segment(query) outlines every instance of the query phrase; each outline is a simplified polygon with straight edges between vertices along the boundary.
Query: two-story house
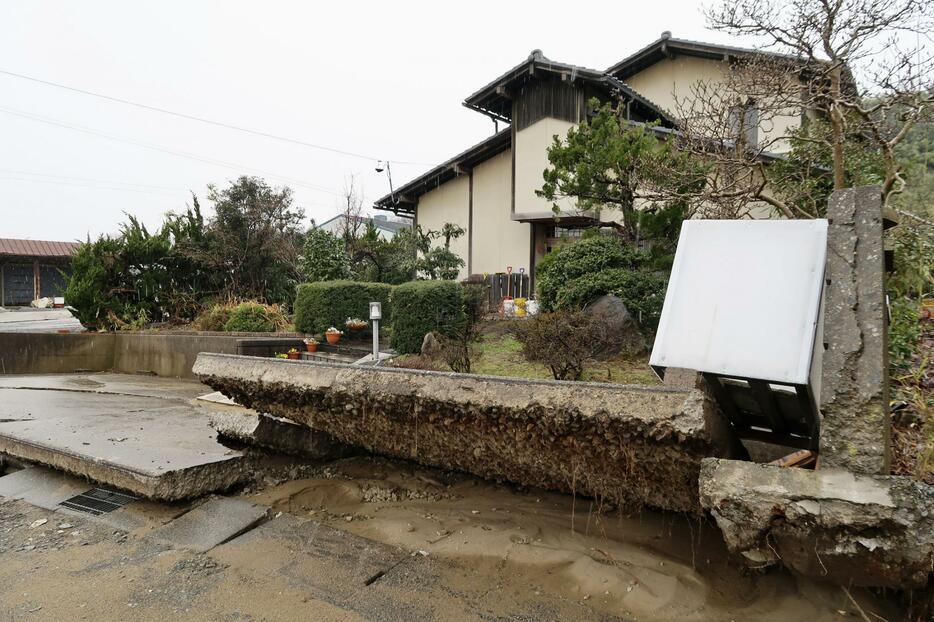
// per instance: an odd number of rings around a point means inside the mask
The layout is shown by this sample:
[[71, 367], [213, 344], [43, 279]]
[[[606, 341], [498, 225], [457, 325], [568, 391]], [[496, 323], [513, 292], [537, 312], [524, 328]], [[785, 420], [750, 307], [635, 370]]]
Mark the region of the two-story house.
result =
[[[719, 80], [731, 69], [731, 59], [750, 50], [674, 39], [667, 31], [656, 41], [602, 72], [551, 60], [535, 49], [527, 59], [466, 98], [463, 105], [509, 126], [379, 199], [374, 208], [408, 216], [425, 229], [440, 229], [446, 222], [462, 226], [467, 233], [450, 245], [466, 262], [461, 275], [502, 272], [511, 266], [517, 273], [521, 268], [533, 275], [536, 263], [554, 247], [595, 224], [594, 219], [575, 210], [573, 205], [562, 206], [557, 218], [549, 202], [535, 194], [543, 184], [542, 172], [548, 167], [547, 149], [556, 135], [560, 137], [586, 117], [588, 100], [622, 101], [629, 119], [635, 122], [658, 122], [657, 133], [677, 131], [675, 99], [690, 97], [692, 83]], [[763, 128], [749, 128], [781, 137], [800, 122], [800, 118], [790, 115]], [[601, 213], [604, 223], [613, 213]]]

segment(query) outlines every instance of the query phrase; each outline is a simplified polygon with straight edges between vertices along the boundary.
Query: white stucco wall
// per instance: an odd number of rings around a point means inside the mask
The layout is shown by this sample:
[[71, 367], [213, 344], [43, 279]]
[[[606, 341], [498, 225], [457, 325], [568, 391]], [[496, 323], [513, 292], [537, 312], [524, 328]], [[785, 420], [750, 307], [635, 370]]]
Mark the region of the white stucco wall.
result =
[[[451, 223], [458, 225], [465, 230], [465, 234], [451, 242], [451, 250], [459, 255], [466, 262], [459, 274], [459, 278], [466, 278], [467, 273], [469, 208], [469, 179], [468, 175], [462, 175], [447, 182], [423, 195], [419, 199], [417, 210], [417, 223], [422, 227], [423, 231], [433, 230], [440, 231], [444, 224]], [[443, 239], [434, 242], [443, 246]]]
[[517, 272], [524, 267], [527, 273], [530, 269], [531, 225], [514, 221], [511, 217], [511, 192], [512, 188], [511, 169], [511, 149], [476, 166], [473, 171], [473, 249], [472, 273], [504, 272], [509, 265]]
[[[670, 113], [677, 116], [676, 97], [682, 99], [691, 99], [691, 86], [700, 81], [714, 83], [724, 81], [724, 72], [729, 70], [729, 65], [722, 61], [685, 56], [675, 56], [674, 58], [662, 60], [629, 77], [625, 81], [638, 92]], [[760, 126], [760, 140], [779, 139], [801, 123], [796, 111], [789, 110], [787, 115], [777, 116]], [[781, 142], [771, 146], [772, 151], [779, 152], [787, 150], [787, 143]]]
[[[563, 138], [574, 124], [570, 122], [546, 117], [517, 132], [514, 147], [516, 152], [515, 165], [515, 182], [516, 186], [515, 205], [515, 213], [526, 215], [552, 213], [552, 203], [535, 195], [535, 190], [540, 190], [543, 184], [543, 172], [549, 165], [547, 153], [555, 135]], [[574, 212], [574, 204], [572, 200], [559, 201], [562, 211]]]

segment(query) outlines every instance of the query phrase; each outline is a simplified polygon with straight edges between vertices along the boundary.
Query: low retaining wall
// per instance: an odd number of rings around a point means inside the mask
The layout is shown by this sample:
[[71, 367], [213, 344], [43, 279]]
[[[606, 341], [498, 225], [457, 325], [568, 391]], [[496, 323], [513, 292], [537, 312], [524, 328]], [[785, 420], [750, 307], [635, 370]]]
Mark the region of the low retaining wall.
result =
[[[117, 332], [113, 333], [0, 333], [0, 374], [72, 373], [76, 371], [115, 371], [127, 373], [151, 373], [159, 376], [181, 378], [195, 378], [191, 368], [200, 352], [231, 353], [245, 353], [271, 355], [275, 343], [280, 342], [280, 352], [303, 345], [298, 334], [272, 335], [264, 333], [172, 333]], [[263, 344], [261, 348], [254, 347], [257, 340]]]
[[382, 454], [413, 460], [437, 467], [462, 470], [484, 477], [603, 498], [630, 508], [644, 505], [678, 511], [699, 512], [698, 477], [702, 457], [730, 455], [729, 430], [700, 391], [590, 383], [524, 380], [487, 376], [350, 366], [342, 364], [255, 358], [217, 354], [200, 354], [194, 368], [201, 380], [243, 405], [306, 425], [344, 442]]

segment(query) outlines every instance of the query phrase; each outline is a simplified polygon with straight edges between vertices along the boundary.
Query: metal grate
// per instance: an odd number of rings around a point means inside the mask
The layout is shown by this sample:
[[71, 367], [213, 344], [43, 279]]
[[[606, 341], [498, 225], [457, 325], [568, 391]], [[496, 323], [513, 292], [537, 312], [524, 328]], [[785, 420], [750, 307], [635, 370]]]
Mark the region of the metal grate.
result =
[[61, 502], [59, 505], [66, 508], [96, 516], [116, 510], [136, 500], [137, 497], [105, 488], [94, 488], [88, 491]]

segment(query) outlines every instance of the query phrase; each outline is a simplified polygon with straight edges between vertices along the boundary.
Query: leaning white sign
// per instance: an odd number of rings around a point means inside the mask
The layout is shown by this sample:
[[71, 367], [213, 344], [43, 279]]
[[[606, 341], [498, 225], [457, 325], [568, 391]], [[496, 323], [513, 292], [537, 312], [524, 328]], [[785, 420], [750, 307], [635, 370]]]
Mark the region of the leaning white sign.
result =
[[819, 334], [828, 224], [826, 220], [747, 220], [739, 221], [689, 220], [683, 224], [650, 363], [657, 371], [669, 367], [685, 368], [712, 374], [810, 386], [818, 396], [822, 346], [815, 347], [815, 339]]

